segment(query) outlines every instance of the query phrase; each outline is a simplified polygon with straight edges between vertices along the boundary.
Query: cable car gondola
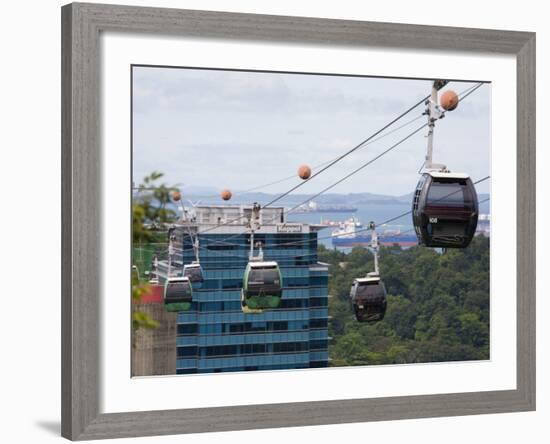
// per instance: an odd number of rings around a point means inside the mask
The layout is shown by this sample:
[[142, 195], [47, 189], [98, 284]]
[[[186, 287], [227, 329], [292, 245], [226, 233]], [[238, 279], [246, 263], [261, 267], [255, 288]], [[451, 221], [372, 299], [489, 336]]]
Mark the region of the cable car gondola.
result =
[[191, 307], [192, 297], [192, 286], [188, 277], [168, 277], [165, 282], [164, 287], [164, 303], [167, 311], [182, 311], [187, 310]]
[[274, 261], [264, 262], [259, 262], [250, 261], [247, 266], [244, 275], [241, 301], [243, 311], [250, 313], [261, 312], [265, 309], [273, 309], [279, 307], [281, 301], [283, 284], [282, 277], [278, 264]]
[[377, 273], [368, 273], [366, 278], [355, 278], [351, 289], [350, 296], [351, 302], [357, 322], [374, 322], [381, 321], [385, 316], [387, 305], [386, 290], [384, 284]]
[[371, 221], [368, 226], [371, 231], [371, 247], [374, 258], [374, 271], [369, 273], [363, 278], [356, 278], [353, 282], [350, 293], [350, 300], [357, 322], [374, 322], [381, 321], [384, 317], [387, 305], [386, 292], [385, 286], [380, 277], [378, 251], [379, 253], [379, 245], [377, 232], [375, 223]]
[[433, 163], [433, 135], [436, 121], [445, 116], [445, 112], [454, 110], [458, 103], [458, 96], [453, 91], [447, 91], [442, 97], [449, 96], [452, 100], [443, 100], [440, 107], [437, 103], [438, 91], [447, 84], [447, 81], [435, 80], [432, 87], [431, 99], [426, 102], [426, 113], [429, 127], [427, 153], [423, 167], [425, 168], [414, 192], [412, 206], [412, 215], [413, 223], [419, 243], [428, 247], [451, 248], [466, 248], [470, 243], [475, 233], [478, 217], [478, 201], [476, 191], [468, 174], [450, 172], [445, 165]]
[[250, 248], [249, 261], [246, 267], [243, 279], [243, 286], [241, 294], [241, 305], [243, 313], [261, 313], [266, 309], [274, 309], [279, 307], [281, 302], [283, 282], [281, 273], [277, 262], [273, 261], [264, 261], [262, 247], [259, 241], [257, 245], [259, 250], [257, 255], [254, 255], [254, 232], [260, 229], [260, 212], [261, 208], [259, 204], [254, 203], [248, 223], [250, 231]]
[[202, 266], [197, 262], [195, 261], [190, 264], [184, 265], [183, 272], [183, 277], [188, 277], [192, 285], [193, 289], [200, 289], [204, 281], [204, 278]]
[[412, 207], [413, 222], [419, 243], [428, 247], [455, 248], [464, 248], [469, 245], [475, 233], [478, 217], [478, 201], [476, 191], [472, 182], [468, 175], [441, 171], [429, 171], [422, 174], [415, 191]]

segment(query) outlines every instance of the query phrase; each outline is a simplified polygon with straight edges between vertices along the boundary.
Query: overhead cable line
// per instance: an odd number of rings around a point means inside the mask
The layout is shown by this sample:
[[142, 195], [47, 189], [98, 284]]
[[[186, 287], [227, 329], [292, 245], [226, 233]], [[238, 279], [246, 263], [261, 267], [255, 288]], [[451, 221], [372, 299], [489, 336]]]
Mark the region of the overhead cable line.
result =
[[[412, 213], [412, 209], [396, 216], [379, 223], [376, 223], [377, 226], [382, 226], [406, 216]], [[291, 246], [310, 243], [312, 241], [310, 239], [306, 240], [292, 242], [289, 242], [277, 244], [278, 247], [287, 246]], [[348, 233], [339, 234], [317, 238], [317, 241], [348, 235]], [[490, 174], [474, 182], [474, 184], [479, 184], [491, 178]], [[244, 244], [230, 243], [221, 241], [209, 240], [215, 242], [224, 243], [227, 245], [241, 246], [245, 246], [248, 244]], [[370, 228], [363, 228], [365, 229], [356, 230], [355, 233], [365, 232], [370, 230]], [[445, 196], [441, 197], [440, 200], [458, 192], [460, 191], [455, 191]], [[488, 198], [478, 203], [484, 203], [491, 198]], [[239, 235], [246, 234], [244, 233], [239, 233]]]
[[384, 126], [346, 152], [339, 156], [323, 168], [312, 175], [307, 179], [299, 183], [284, 193], [283, 193], [263, 206], [263, 208], [268, 207], [283, 198], [287, 195], [304, 185], [343, 159], [363, 146], [399, 120], [429, 99], [431, 95], [428, 95], [423, 98]]
[[[425, 124], [390, 148], [356, 170], [322, 191], [314, 195], [303, 202], [284, 212], [285, 215], [287, 215], [301, 206], [307, 203], [340, 183], [384, 155], [428, 125], [429, 124]], [[264, 208], [275, 202], [314, 177], [341, 159], [361, 146], [369, 144], [365, 142], [371, 138], [365, 140], [360, 144], [332, 161], [331, 163], [307, 180], [297, 185], [287, 192], [274, 199], [261, 207]], [[466, 89], [459, 94], [460, 100], [464, 99], [481, 87], [484, 83], [480, 82]], [[370, 140], [369, 143], [373, 142], [387, 136], [422, 117], [422, 115], [414, 119], [374, 140]], [[239, 216], [239, 217], [226, 223], [227, 224], [231, 223], [243, 218], [245, 216]], [[203, 233], [210, 231], [220, 226], [224, 226], [226, 224], [223, 224], [216, 227], [213, 227], [202, 232]], [[237, 234], [226, 237], [226, 240], [236, 237], [241, 234]], [[271, 222], [279, 217], [279, 214], [270, 220]], [[414, 109], [412, 106], [409, 110]], [[406, 114], [406, 112], [402, 114], [402, 116]]]
[[[428, 96], [410, 108], [384, 127], [347, 152], [337, 157], [322, 169], [308, 179], [300, 183], [263, 206], [264, 208], [272, 204], [307, 182], [362, 146], [380, 139], [387, 136], [422, 117], [422, 115], [417, 117], [395, 129], [375, 139], [373, 138], [379, 134], [416, 107], [427, 100], [431, 96]], [[284, 214], [288, 214], [308, 202], [342, 182], [387, 153], [428, 125], [424, 124], [412, 133], [373, 159], [335, 183], [296, 206], [287, 211], [283, 210]], [[242, 219], [247, 216], [242, 215], [221, 224], [211, 227], [197, 234], [198, 237], [205, 233], [224, 226], [234, 223]], [[459, 94], [462, 100], [467, 97], [483, 85], [483, 83], [479, 83], [469, 88]], [[239, 236], [245, 233], [237, 233], [226, 238], [226, 240]], [[271, 221], [278, 219], [279, 214], [271, 219]], [[220, 243], [224, 241], [216, 241]]]
[[[299, 204], [287, 211], [287, 214], [305, 204], [341, 183], [375, 161], [407, 140], [421, 130], [430, 124], [426, 123], [418, 128], [407, 136], [402, 139], [398, 142], [371, 160], [367, 162], [338, 181], [309, 198], [305, 201]], [[459, 94], [462, 100], [467, 97], [483, 85], [483, 83], [478, 83]], [[419, 120], [417, 118], [412, 121]]]
[[[292, 174], [281, 179], [261, 185], [248, 189], [235, 191], [235, 195], [240, 195], [248, 193], [262, 189], [274, 185], [285, 182], [292, 179], [296, 179], [296, 174]], [[374, 143], [398, 131], [424, 117], [422, 113], [416, 117], [372, 140], [364, 144], [366, 146]], [[334, 158], [323, 162], [312, 167], [312, 170], [315, 170], [331, 163], [338, 158]], [[217, 193], [216, 195], [198, 196], [191, 196], [195, 199], [200, 198], [213, 198], [218, 197]]]
[[[426, 100], [426, 97], [423, 100], [417, 103], [399, 116], [354, 147], [350, 150], [326, 163], [323, 168], [309, 178], [299, 183], [286, 192], [280, 195], [266, 204], [261, 206], [262, 209], [268, 207], [281, 199], [296, 189], [300, 187], [338, 162], [353, 152], [362, 147], [368, 145], [388, 136], [421, 118], [422, 118], [422, 115], [418, 116], [395, 129], [377, 138], [374, 138], [377, 136]], [[199, 233], [203, 234], [221, 226], [229, 225], [244, 218], [246, 216], [239, 216], [215, 227], [210, 228]]]
[[428, 126], [428, 122], [419, 127], [408, 135], [403, 138], [384, 151], [360, 166], [342, 178], [335, 182], [301, 203], [296, 205], [286, 212], [287, 214], [304, 205], [310, 201], [323, 194], [349, 178], [365, 168], [380, 158], [400, 145], [423, 129]]
[[[395, 217], [389, 219], [385, 221], [378, 224], [376, 225], [381, 226], [387, 224], [403, 217], [407, 215], [412, 213], [412, 210], [408, 210], [410, 211], [401, 214]], [[483, 178], [478, 180], [479, 181], [474, 182], [474, 186], [475, 185], [489, 179], [491, 176], [488, 175]], [[449, 194], [438, 199], [438, 200], [442, 200], [460, 191], [459, 189], [459, 191], [455, 191]]]
[[[302, 202], [287, 210], [283, 210], [284, 215], [286, 216], [307, 203], [351, 177], [391, 151], [419, 132], [429, 124], [425, 123], [391, 146], [379, 154], [334, 183]], [[222, 241], [217, 242], [222, 242], [239, 236], [245, 233], [244, 232], [229, 236]], [[279, 214], [266, 221], [269, 224], [281, 216]], [[202, 231], [199, 235], [199, 237], [207, 231], [211, 230], [219, 226], [215, 226], [208, 230]], [[413, 120], [419, 120], [417, 118]], [[240, 216], [241, 219], [244, 216]]]

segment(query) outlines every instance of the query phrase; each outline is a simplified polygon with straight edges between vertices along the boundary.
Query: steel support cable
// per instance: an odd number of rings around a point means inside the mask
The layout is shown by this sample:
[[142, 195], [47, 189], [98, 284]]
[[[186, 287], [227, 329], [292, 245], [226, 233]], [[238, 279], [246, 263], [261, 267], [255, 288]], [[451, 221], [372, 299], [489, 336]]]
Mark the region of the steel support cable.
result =
[[[379, 224], [375, 224], [378, 226], [382, 226], [401, 218], [407, 215], [412, 213], [412, 210], [409, 210], [409, 211], [398, 216], [389, 219]], [[450, 196], [459, 192], [461, 191], [459, 190], [458, 190], [443, 196], [437, 200], [442, 200]], [[489, 179], [492, 176], [485, 176], [484, 178], [477, 180], [479, 181], [474, 182], [474, 186], [475, 185]]]
[[[284, 214], [287, 215], [296, 209], [314, 199], [335, 186], [352, 175], [356, 172], [370, 164], [368, 161], [366, 164], [354, 172], [347, 176], [342, 179], [333, 185], [327, 188], [311, 197], [287, 211], [284, 211]], [[466, 89], [458, 94], [461, 101], [470, 95], [485, 84], [481, 82]], [[417, 120], [423, 116], [420, 116], [414, 119], [376, 139], [372, 140], [371, 143], [381, 138], [391, 134], [401, 128]], [[429, 124], [425, 124], [413, 133], [408, 136], [403, 140], [397, 143], [396, 145], [400, 144], [420, 130]], [[241, 235], [239, 234], [228, 236], [225, 240], [228, 240]], [[384, 152], [382, 155], [396, 147], [394, 146]], [[270, 220], [271, 222], [279, 217], [278, 215]], [[266, 207], [269, 203], [265, 205], [262, 207]], [[378, 157], [373, 160], [374, 162]], [[270, 202], [276, 201], [275, 199]], [[314, 177], [312, 176], [310, 179]]]
[[[217, 255], [223, 257], [224, 259], [233, 258], [242, 259], [246, 261], [249, 259], [247, 255], [240, 256], [228, 254], [215, 250], [211, 250], [206, 247], [199, 246], [200, 249], [207, 251], [211, 254]], [[379, 234], [378, 236], [379, 240], [392, 236], [393, 237], [398, 237], [414, 231], [414, 227], [403, 232], [388, 234]], [[309, 257], [318, 255], [318, 252], [303, 254], [296, 256], [286, 256], [283, 260]], [[390, 222], [405, 216], [411, 213], [410, 211], [383, 222], [378, 226], [383, 226]], [[303, 244], [313, 241], [308, 239], [307, 241], [301, 241], [290, 243], [284, 243], [276, 246], [285, 246]], [[338, 237], [347, 235], [347, 232], [340, 235], [334, 235], [317, 238], [316, 241], [330, 239], [334, 237]], [[166, 251], [158, 252], [145, 248], [141, 248], [141, 250], [159, 255], [167, 255]], [[237, 244], [231, 243], [230, 245], [243, 247], [243, 252], [248, 253], [248, 244]], [[370, 231], [370, 228], [367, 228], [355, 231], [355, 233]], [[486, 176], [486, 177], [475, 182], [476, 184], [488, 179], [491, 176]], [[489, 201], [490, 197], [479, 202], [480, 205]], [[174, 251], [183, 252], [183, 249], [175, 248]], [[263, 252], [269, 251], [269, 246]], [[208, 260], [209, 263], [214, 261]]]
[[[426, 97], [423, 101], [418, 103], [412, 107], [388, 124], [383, 128], [347, 152], [333, 160], [324, 168], [305, 181], [299, 184], [277, 198], [271, 201], [263, 207], [270, 205], [307, 182], [362, 146], [369, 142], [372, 143], [391, 134], [409, 124], [417, 120], [423, 116], [420, 116], [381, 136], [373, 140], [373, 137], [379, 134], [409, 112], [427, 99]], [[399, 145], [422, 129], [428, 125], [425, 124], [385, 151], [335, 183], [296, 206], [285, 212], [287, 214], [315, 198], [319, 196], [358, 172]], [[467, 97], [483, 85], [483, 83], [478, 83], [459, 94], [459, 97], [462, 96], [461, 100]], [[197, 234], [197, 238], [200, 235], [212, 230], [232, 223], [241, 219], [246, 216], [240, 216], [232, 220], [216, 226]], [[246, 233], [245, 232], [230, 236], [222, 241], [214, 241], [221, 243], [230, 239]], [[394, 220], [403, 217], [412, 211], [407, 212], [391, 220]], [[272, 221], [279, 217], [278, 215], [270, 221]]]
[[[401, 218], [412, 213], [412, 210], [410, 210], [397, 216], [391, 218], [380, 223], [376, 223], [376, 226], [382, 226]], [[277, 244], [280, 246], [284, 246], [304, 244], [310, 242], [310, 240], [303, 241], [299, 241]], [[340, 235], [334, 235], [323, 237], [317, 238], [317, 241], [326, 239], [330, 239], [333, 237], [338, 237], [346, 235], [348, 233], [344, 233]], [[492, 176], [486, 176], [474, 182], [474, 184], [478, 184], [487, 180]], [[366, 228], [355, 231], [356, 233], [369, 231], [369, 228]], [[440, 198], [440, 200], [453, 194], [459, 192], [457, 191], [454, 192]], [[480, 203], [485, 203], [485, 200], [482, 202]], [[238, 243], [234, 245], [239, 245]]]
[[[287, 214], [304, 204], [317, 197], [352, 176], [384, 155], [411, 137], [419, 131], [427, 126], [427, 125], [423, 125], [400, 141], [363, 165], [341, 179], [310, 198], [304, 202], [297, 205], [286, 212]], [[389, 135], [407, 125], [419, 119], [421, 116], [410, 121], [375, 140], [371, 140], [373, 136], [370, 137], [352, 149], [337, 158], [324, 168], [307, 180], [299, 184], [293, 188], [264, 206], [265, 207], [275, 202], [299, 187], [317, 175], [321, 173], [351, 153], [367, 143], [369, 141], [373, 142]], [[479, 83], [462, 93], [462, 99], [467, 97], [483, 85], [483, 83]], [[384, 225], [394, 221], [412, 213], [412, 210], [387, 220], [377, 225]], [[305, 241], [300, 241], [283, 244], [279, 244], [279, 246], [304, 244], [312, 241], [310, 239]], [[380, 132], [387, 128], [399, 119], [395, 119], [390, 124], [386, 125], [383, 129], [378, 131], [375, 135], [380, 134]], [[317, 238], [317, 241], [327, 239], [331, 239], [340, 235], [332, 235], [329, 237], [325, 237]], [[490, 176], [486, 176], [486, 177], [473, 183], [477, 184], [490, 178]], [[400, 118], [419, 105], [419, 103], [406, 112], [402, 114]], [[211, 253], [214, 251], [212, 250], [198, 246], [200, 249], [204, 249]], [[368, 229], [355, 231], [356, 233], [370, 230]], [[224, 256], [227, 257], [236, 257], [240, 258], [240, 256]], [[207, 231], [197, 233], [197, 236]], [[235, 221], [240, 219], [244, 216], [240, 216]], [[490, 199], [485, 199], [482, 203], [483, 203]], [[246, 233], [238, 233], [239, 236]], [[222, 225], [211, 228], [213, 229], [223, 225]], [[249, 245], [240, 244], [246, 247]], [[307, 255], [302, 255], [302, 257], [309, 256]], [[224, 225], [228, 225], [227, 221]], [[228, 244], [232, 246], [236, 244]], [[179, 249], [178, 250], [183, 252], [183, 250]]]
[[[420, 105], [426, 102], [431, 97], [431, 93], [394, 119], [392, 121], [360, 143], [335, 159], [329, 164], [304, 181], [299, 183], [286, 192], [280, 195], [261, 207], [263, 208], [268, 207], [302, 186], [320, 174], [364, 145], [386, 129], [402, 118]], [[463, 99], [467, 97], [484, 84], [481, 81], [479, 84], [466, 90], [462, 98]]]
[[[315, 177], [343, 159], [353, 152], [364, 146], [369, 145], [383, 138], [388, 136], [421, 118], [422, 118], [422, 115], [418, 116], [395, 129], [378, 137], [377, 136], [422, 103], [427, 99], [425, 98], [413, 106], [379, 130], [345, 153], [326, 163], [323, 168], [305, 180], [295, 185], [289, 190], [262, 206], [263, 209], [271, 205], [311, 180]], [[200, 235], [219, 227], [229, 225], [244, 218], [246, 216], [238, 216], [238, 217], [230, 220], [224, 223], [201, 232]]]
[[428, 95], [416, 103], [370, 136], [343, 154], [339, 156], [330, 163], [304, 181], [299, 183], [284, 193], [273, 199], [262, 207], [263, 208], [268, 207], [284, 197], [307, 183], [340, 161], [366, 144], [395, 123], [430, 98], [430, 95]]
[[[296, 208], [312, 200], [338, 184], [354, 174], [362, 168], [371, 163], [368, 162], [359, 169], [351, 173], [333, 185], [318, 193], [311, 197], [306, 201], [302, 203], [295, 207]], [[474, 92], [483, 85], [483, 83], [479, 83], [474, 85], [458, 94], [459, 98], [463, 99], [467, 97]], [[376, 157], [371, 161], [373, 161], [390, 151], [397, 146], [409, 138], [428, 125], [428, 124], [422, 126], [388, 149], [380, 155]], [[380, 137], [371, 141], [371, 143], [389, 135], [423, 117], [423, 114], [400, 126]], [[294, 209], [292, 209], [287, 212], [290, 212]], [[270, 205], [267, 204], [263, 206]], [[314, 177], [312, 176], [310, 179]]]
[[[379, 154], [351, 172], [331, 185], [288, 210], [283, 211], [286, 216], [301, 206], [305, 204], [329, 190], [351, 177], [388, 153], [422, 130], [424, 128], [428, 126], [428, 123], [422, 125], [394, 144]], [[231, 239], [246, 233], [246, 231], [244, 232], [229, 236], [223, 240], [218, 242], [223, 242]], [[277, 215], [266, 222], [268, 223], [272, 222], [281, 216]], [[203, 234], [208, 231], [224, 225], [220, 225], [207, 230], [203, 231], [199, 234]], [[414, 121], [418, 120], [419, 116], [413, 120]]]
[[[420, 100], [387, 124], [378, 130], [346, 152], [339, 156], [307, 179], [299, 183], [266, 204], [261, 207], [263, 208], [268, 207], [302, 186], [328, 169], [349, 155], [365, 145], [399, 120], [408, 114], [417, 107], [425, 102], [432, 95], [428, 95]], [[243, 216], [239, 216], [239, 217], [224, 223], [220, 226], [228, 225], [243, 218]], [[216, 228], [217, 227], [213, 227], [202, 232], [202, 234]]]
[[373, 158], [363, 164], [342, 178], [335, 182], [301, 203], [296, 205], [289, 210], [288, 210], [287, 214], [293, 211], [312, 200], [328, 191], [341, 183], [351, 177], [371, 164], [391, 151], [415, 135], [423, 129], [428, 126], [428, 122], [419, 127], [415, 130]]
[[[272, 182], [261, 185], [245, 190], [241, 190], [235, 191], [235, 194], [245, 194], [250, 192], [255, 191], [290, 180], [296, 178], [296, 173], [291, 175], [283, 178]], [[424, 117], [422, 114], [393, 129], [372, 140], [365, 144], [365, 146], [370, 145], [398, 131]], [[316, 171], [315, 170], [329, 164], [337, 158], [333, 158], [312, 167], [312, 170]], [[214, 198], [219, 196], [217, 195], [209, 195], [205, 196], [194, 196], [194, 198]]]
[[[403, 217], [412, 213], [412, 209], [397, 216], [391, 218], [380, 223], [376, 223], [377, 226], [382, 226], [399, 219]], [[310, 240], [303, 241], [299, 241], [279, 244], [279, 246], [284, 246], [304, 244], [312, 241]], [[222, 241], [212, 240], [208, 240], [217, 243], [222, 243], [226, 245], [239, 246], [248, 246], [248, 244], [241, 244], [231, 243]], [[481, 183], [489, 179], [492, 176], [486, 176], [474, 182], [474, 185]], [[439, 201], [443, 199], [460, 191], [455, 191], [440, 198]], [[317, 239], [317, 241], [334, 237], [332, 235], [329, 237], [321, 237]], [[355, 232], [362, 232], [367, 231], [370, 229], [366, 228], [364, 229], [358, 230]], [[485, 202], [489, 199], [479, 202], [480, 204]], [[247, 234], [245, 233], [239, 233], [238, 235]]]

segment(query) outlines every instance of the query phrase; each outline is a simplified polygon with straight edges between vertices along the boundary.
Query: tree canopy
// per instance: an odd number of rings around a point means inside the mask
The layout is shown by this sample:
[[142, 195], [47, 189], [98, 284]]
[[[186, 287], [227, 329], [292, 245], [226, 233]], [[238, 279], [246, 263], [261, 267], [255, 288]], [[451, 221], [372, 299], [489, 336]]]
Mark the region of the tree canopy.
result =
[[382, 247], [380, 251], [380, 272], [388, 293], [388, 306], [384, 320], [374, 324], [358, 323], [353, 316], [349, 300], [349, 291], [354, 278], [363, 276], [373, 269], [373, 255], [365, 248], [357, 247], [347, 254], [320, 246], [319, 260], [330, 264], [329, 294], [333, 296], [329, 301], [330, 324], [329, 329], [332, 340], [328, 349], [332, 366], [410, 363], [489, 359], [489, 239], [481, 236], [474, 238], [469, 247], [462, 250], [454, 249], [442, 254], [433, 249], [422, 247], [403, 249], [397, 246]]
[[[146, 293], [150, 292], [150, 287], [139, 272], [145, 270], [150, 264], [151, 252], [147, 249], [159, 237], [159, 233], [164, 233], [163, 226], [168, 223], [173, 222], [176, 218], [176, 213], [167, 206], [170, 201], [170, 193], [177, 189], [157, 182], [163, 177], [163, 173], [153, 172], [144, 178], [133, 194], [132, 213], [133, 265], [136, 267], [132, 274], [132, 300], [138, 304]], [[150, 314], [132, 307], [132, 322], [134, 330], [157, 328], [160, 324], [148, 315]], [[148, 254], [144, 254], [144, 245]]]

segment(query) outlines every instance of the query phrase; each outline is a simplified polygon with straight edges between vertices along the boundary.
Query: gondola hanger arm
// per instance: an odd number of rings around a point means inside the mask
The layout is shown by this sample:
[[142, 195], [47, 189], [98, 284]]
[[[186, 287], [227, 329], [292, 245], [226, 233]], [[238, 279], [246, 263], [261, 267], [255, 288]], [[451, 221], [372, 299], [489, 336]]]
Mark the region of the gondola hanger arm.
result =
[[433, 137], [435, 125], [435, 122], [445, 116], [445, 111], [440, 108], [438, 104], [438, 91], [448, 83], [448, 81], [442, 80], [434, 80], [430, 98], [426, 100], [426, 109], [424, 114], [428, 116], [428, 132], [427, 151], [424, 166], [426, 170], [448, 171], [446, 165], [433, 162]]

